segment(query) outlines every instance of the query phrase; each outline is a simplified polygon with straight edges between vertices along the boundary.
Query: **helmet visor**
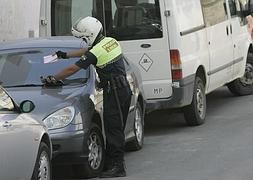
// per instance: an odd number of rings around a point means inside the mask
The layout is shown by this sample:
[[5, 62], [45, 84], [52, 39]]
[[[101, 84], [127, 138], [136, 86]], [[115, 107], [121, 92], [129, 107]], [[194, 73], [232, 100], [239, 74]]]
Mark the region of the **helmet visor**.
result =
[[80, 22], [83, 18], [78, 18], [78, 20], [73, 24], [72, 28], [76, 31], [80, 33], [81, 33], [78, 29], [78, 27], [77, 27]]

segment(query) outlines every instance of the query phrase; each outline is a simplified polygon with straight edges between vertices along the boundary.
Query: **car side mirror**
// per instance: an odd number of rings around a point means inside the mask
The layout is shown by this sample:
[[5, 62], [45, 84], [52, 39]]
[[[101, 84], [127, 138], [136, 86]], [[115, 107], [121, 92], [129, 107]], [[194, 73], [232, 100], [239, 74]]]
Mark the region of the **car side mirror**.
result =
[[34, 110], [35, 106], [33, 102], [29, 100], [26, 100], [22, 102], [21, 101], [20, 108], [23, 113], [28, 113]]

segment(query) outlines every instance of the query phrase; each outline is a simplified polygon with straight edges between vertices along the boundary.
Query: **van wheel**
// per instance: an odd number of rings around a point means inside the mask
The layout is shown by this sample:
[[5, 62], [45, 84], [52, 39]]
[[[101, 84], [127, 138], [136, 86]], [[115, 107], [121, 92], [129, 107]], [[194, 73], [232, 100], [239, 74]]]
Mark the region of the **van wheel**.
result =
[[134, 117], [134, 125], [133, 130], [135, 135], [133, 139], [129, 142], [126, 143], [126, 149], [129, 151], [136, 151], [141, 149], [143, 145], [144, 137], [144, 118], [142, 113], [142, 109], [139, 103], [139, 101], [136, 105]]
[[205, 90], [203, 82], [201, 78], [197, 76], [195, 80], [193, 96], [192, 103], [189, 105], [183, 108], [184, 116], [187, 124], [191, 126], [195, 126], [203, 124], [205, 120], [206, 114], [206, 99]]
[[75, 177], [82, 178], [90, 178], [97, 177], [102, 170], [104, 162], [105, 157], [104, 146], [104, 142], [101, 129], [99, 126], [94, 123], [92, 123], [88, 138], [88, 140], [87, 144], [89, 152], [88, 153], [88, 157], [87, 161], [80, 165], [74, 165], [73, 167], [73, 171], [75, 175]]
[[39, 147], [38, 153], [35, 165], [32, 177], [32, 180], [50, 180], [51, 178], [51, 167], [50, 154], [50, 150], [46, 143], [42, 142], [41, 143]]
[[245, 95], [249, 95], [253, 93], [253, 54], [249, 54], [248, 57], [246, 65], [245, 70], [244, 76], [235, 80], [228, 84], [227, 85], [228, 89], [235, 95], [240, 96]]

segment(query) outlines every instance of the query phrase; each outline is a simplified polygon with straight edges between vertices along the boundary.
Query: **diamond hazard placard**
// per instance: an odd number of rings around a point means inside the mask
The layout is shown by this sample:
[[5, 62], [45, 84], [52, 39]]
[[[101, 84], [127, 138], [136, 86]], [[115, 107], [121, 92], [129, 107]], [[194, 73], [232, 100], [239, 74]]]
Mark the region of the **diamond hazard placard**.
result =
[[146, 54], [144, 52], [144, 54], [141, 58], [139, 62], [140, 66], [147, 72], [149, 70], [153, 63], [152, 59]]

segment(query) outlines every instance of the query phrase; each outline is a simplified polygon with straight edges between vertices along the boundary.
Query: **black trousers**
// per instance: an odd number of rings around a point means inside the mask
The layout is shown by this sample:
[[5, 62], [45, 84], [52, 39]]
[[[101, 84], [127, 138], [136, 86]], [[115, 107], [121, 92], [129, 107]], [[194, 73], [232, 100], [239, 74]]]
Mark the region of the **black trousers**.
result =
[[131, 97], [132, 93], [129, 85], [125, 86], [127, 87], [120, 88], [116, 88], [120, 104], [122, 114], [123, 118], [123, 122], [122, 122], [119, 109], [115, 97], [114, 93], [112, 88], [104, 88], [103, 97], [103, 102], [104, 114], [103, 114], [106, 139], [106, 159], [111, 161], [122, 162], [124, 161], [125, 136], [124, 131], [127, 118], [131, 101]]

